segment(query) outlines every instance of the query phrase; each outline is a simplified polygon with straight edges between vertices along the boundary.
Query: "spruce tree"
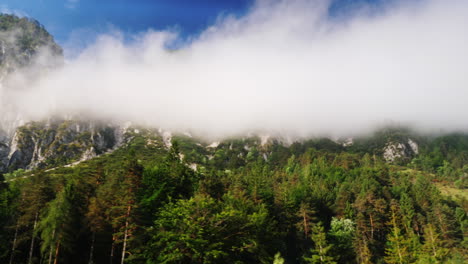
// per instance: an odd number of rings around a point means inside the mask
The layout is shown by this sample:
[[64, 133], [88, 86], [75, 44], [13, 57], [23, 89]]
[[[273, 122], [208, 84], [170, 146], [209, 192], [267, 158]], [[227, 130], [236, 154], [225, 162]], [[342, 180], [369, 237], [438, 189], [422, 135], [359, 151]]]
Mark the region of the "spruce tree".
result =
[[304, 257], [304, 259], [307, 263], [316, 264], [335, 264], [334, 258], [330, 255], [330, 251], [332, 247], [327, 240], [325, 231], [323, 225], [319, 222], [312, 227], [312, 231], [311, 238], [313, 242], [314, 246], [310, 251], [312, 256], [308, 257]]
[[390, 232], [387, 237], [387, 246], [385, 251], [386, 255], [384, 259], [386, 263], [393, 264], [403, 264], [411, 262], [411, 255], [409, 251], [409, 242], [407, 238], [403, 235], [399, 226], [399, 221], [397, 218], [395, 210], [395, 206], [392, 206], [390, 226]]
[[419, 259], [419, 263], [442, 263], [445, 259], [449, 252], [444, 243], [439, 233], [433, 224], [427, 224], [424, 228], [424, 243], [422, 247], [422, 253]]

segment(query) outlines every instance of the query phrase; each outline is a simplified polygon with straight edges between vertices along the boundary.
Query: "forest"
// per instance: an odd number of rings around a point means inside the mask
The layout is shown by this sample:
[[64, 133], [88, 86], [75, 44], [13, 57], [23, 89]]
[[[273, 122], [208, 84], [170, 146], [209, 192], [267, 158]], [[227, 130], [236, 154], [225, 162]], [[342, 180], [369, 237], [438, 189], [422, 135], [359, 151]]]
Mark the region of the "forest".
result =
[[128, 143], [114, 151], [74, 165], [10, 171], [2, 176], [0, 188], [0, 263], [7, 263], [277, 263], [466, 263], [468, 259], [468, 135], [460, 133], [438, 136], [413, 136], [419, 144], [419, 154], [388, 162], [382, 158], [382, 145], [390, 139], [397, 140], [407, 136], [406, 131], [386, 130], [355, 140], [353, 145], [346, 147], [329, 139], [311, 139], [287, 145], [273, 139], [262, 145], [256, 137], [227, 139], [214, 146], [208, 146], [191, 137], [182, 135], [173, 136], [171, 145], [165, 146], [163, 138], [150, 130], [140, 129], [130, 133]]

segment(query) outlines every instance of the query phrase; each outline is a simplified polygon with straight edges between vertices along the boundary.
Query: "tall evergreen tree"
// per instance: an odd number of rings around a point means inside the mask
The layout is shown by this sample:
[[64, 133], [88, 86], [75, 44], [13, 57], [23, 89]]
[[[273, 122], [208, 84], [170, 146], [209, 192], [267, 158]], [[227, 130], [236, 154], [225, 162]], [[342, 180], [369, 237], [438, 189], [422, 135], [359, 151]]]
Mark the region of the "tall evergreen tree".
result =
[[419, 262], [422, 263], [442, 263], [445, 259], [449, 252], [439, 234], [433, 224], [427, 224], [424, 228], [424, 243], [422, 249], [422, 254], [420, 255]]
[[409, 242], [408, 238], [403, 235], [399, 226], [399, 219], [397, 219], [396, 210], [395, 206], [392, 206], [391, 213], [390, 228], [390, 232], [388, 235], [385, 259], [386, 263], [393, 264], [403, 264], [412, 262], [411, 257]]
[[61, 256], [61, 252], [71, 252], [74, 248], [76, 242], [77, 232], [76, 228], [79, 217], [76, 214], [75, 201], [76, 195], [73, 183], [69, 183], [60, 191], [55, 199], [49, 202], [42, 215], [37, 228], [37, 233], [39, 233], [42, 240], [41, 250], [44, 256], [48, 253], [48, 262], [49, 264], [53, 261], [54, 264], [59, 263]]
[[304, 257], [304, 259], [307, 263], [316, 264], [334, 264], [336, 263], [334, 259], [330, 254], [330, 251], [332, 247], [328, 242], [326, 237], [326, 233], [322, 224], [319, 222], [312, 227], [312, 231], [311, 238], [315, 246], [311, 250], [311, 257]]

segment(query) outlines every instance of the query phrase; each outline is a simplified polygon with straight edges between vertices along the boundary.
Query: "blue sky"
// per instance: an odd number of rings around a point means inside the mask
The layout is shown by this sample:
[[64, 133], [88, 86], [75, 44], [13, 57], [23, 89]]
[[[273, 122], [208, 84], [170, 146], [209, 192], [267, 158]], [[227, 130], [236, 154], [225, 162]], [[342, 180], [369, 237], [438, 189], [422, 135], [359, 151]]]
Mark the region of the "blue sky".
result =
[[98, 32], [108, 31], [111, 26], [128, 33], [144, 31], [150, 28], [157, 29], [164, 29], [176, 26], [184, 35], [195, 34], [214, 21], [220, 13], [234, 13], [240, 15], [247, 10], [252, 0], [174, 0], [54, 0], [5, 0], [0, 6], [0, 10], [26, 15], [36, 19], [45, 26], [47, 30], [53, 34], [58, 42], [63, 44], [69, 37], [71, 32], [75, 30], [90, 30]]
[[[151, 29], [160, 29], [175, 28], [185, 37], [196, 34], [214, 22], [219, 15], [225, 13], [240, 15], [244, 14], [252, 4], [254, 0], [3, 0], [0, 6], [0, 11], [19, 14], [34, 18], [44, 25], [49, 32], [53, 35], [58, 43], [66, 47], [67, 42], [74, 36], [73, 41], [77, 42], [77, 38], [84, 43], [91, 41], [97, 35], [115, 28], [129, 35]], [[376, 4], [385, 0], [336, 0], [330, 13], [345, 11], [351, 5], [361, 2], [369, 2]]]

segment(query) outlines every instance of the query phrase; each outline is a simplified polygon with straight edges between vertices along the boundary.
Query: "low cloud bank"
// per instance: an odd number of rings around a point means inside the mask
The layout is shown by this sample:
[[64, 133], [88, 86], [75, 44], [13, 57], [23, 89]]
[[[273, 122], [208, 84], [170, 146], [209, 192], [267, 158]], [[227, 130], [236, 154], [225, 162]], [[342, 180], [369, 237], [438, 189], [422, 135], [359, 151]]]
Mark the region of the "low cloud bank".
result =
[[279, 1], [263, 0], [256, 3], [247, 15], [239, 18], [226, 16], [176, 52], [168, 50], [168, 45], [179, 37], [176, 32], [161, 32], [151, 31], [138, 35], [129, 43], [116, 33], [100, 36], [97, 41], [63, 67], [20, 89], [3, 86], [0, 91], [2, 103], [0, 110], [14, 109], [27, 119], [39, 119], [55, 114], [87, 114], [122, 121], [126, 120], [172, 130], [187, 130], [214, 136], [229, 135], [252, 131], [269, 131], [294, 135], [311, 135], [330, 134], [342, 136], [366, 132], [380, 125], [393, 122], [435, 131], [468, 130], [468, 1], [458, 0], [400, 1], [377, 12], [362, 7], [346, 17], [329, 17], [330, 2], [298, 0]]

